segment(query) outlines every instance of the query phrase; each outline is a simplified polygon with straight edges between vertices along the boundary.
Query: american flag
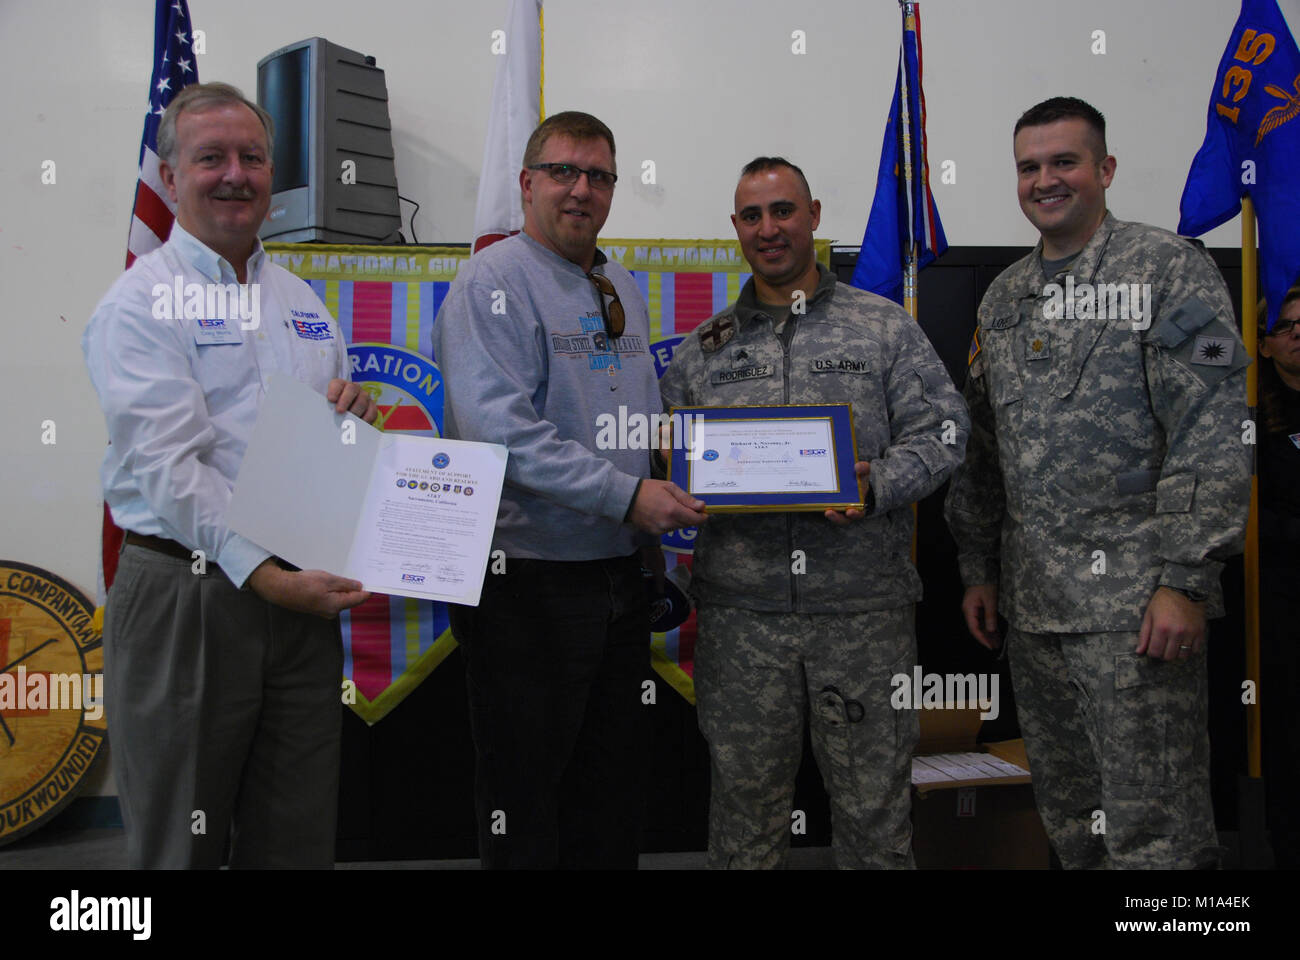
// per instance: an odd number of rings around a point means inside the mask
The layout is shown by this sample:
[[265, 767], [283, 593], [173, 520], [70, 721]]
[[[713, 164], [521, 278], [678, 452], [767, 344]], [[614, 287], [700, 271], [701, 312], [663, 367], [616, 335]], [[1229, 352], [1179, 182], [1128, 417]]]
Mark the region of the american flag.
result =
[[[139, 159], [139, 172], [128, 238], [125, 264], [128, 269], [137, 258], [162, 245], [169, 235], [174, 219], [174, 211], [168, 200], [159, 172], [157, 134], [163, 113], [174, 96], [185, 86], [198, 80], [196, 59], [192, 51], [192, 38], [189, 13], [185, 0], [155, 0], [154, 48], [153, 71], [150, 83], [148, 112], [145, 119]], [[103, 508], [100, 603], [112, 583], [117, 569], [118, 555], [124, 535], [105, 504]]]
[[163, 113], [173, 97], [185, 86], [198, 80], [196, 59], [193, 53], [189, 12], [185, 0], [155, 0], [154, 64], [149, 93], [149, 109], [145, 119], [139, 162], [139, 173], [127, 246], [126, 266], [130, 267], [136, 258], [162, 245], [168, 237], [174, 218], [174, 212], [168, 200], [159, 173], [157, 134]]

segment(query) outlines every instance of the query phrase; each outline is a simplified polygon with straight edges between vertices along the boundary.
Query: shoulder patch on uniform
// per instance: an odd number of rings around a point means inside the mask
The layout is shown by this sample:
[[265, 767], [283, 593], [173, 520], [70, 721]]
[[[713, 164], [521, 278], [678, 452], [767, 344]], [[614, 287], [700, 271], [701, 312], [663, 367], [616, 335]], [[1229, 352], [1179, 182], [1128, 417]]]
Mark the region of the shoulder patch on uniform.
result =
[[1216, 319], [1217, 313], [1212, 307], [1195, 295], [1165, 314], [1150, 334], [1151, 341], [1168, 349], [1178, 347], [1194, 334]]
[[1194, 345], [1189, 361], [1194, 364], [1217, 366], [1230, 366], [1233, 358], [1235, 342], [1231, 337], [1197, 336]]
[[1204, 325], [1198, 333], [1189, 336], [1176, 347], [1161, 350], [1167, 358], [1195, 376], [1207, 387], [1211, 387], [1248, 366], [1251, 361], [1233, 329], [1228, 328], [1222, 321], [1216, 318], [1213, 322]]
[[736, 325], [734, 315], [724, 315], [713, 320], [699, 328], [697, 332], [700, 340], [702, 350], [707, 353], [715, 352], [723, 346], [735, 335]]
[[968, 367], [972, 366], [980, 354], [982, 348], [979, 337], [980, 327], [977, 325], [974, 331], [968, 354]]

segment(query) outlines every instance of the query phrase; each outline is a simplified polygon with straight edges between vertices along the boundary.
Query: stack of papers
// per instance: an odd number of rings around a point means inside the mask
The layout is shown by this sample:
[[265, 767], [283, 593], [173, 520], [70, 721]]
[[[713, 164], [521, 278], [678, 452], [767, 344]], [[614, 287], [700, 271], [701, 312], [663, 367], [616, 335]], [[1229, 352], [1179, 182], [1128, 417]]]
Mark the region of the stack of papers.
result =
[[912, 784], [918, 784], [993, 779], [1011, 776], [1022, 777], [1029, 775], [1029, 771], [1015, 764], [986, 753], [973, 752], [922, 755], [912, 759]]

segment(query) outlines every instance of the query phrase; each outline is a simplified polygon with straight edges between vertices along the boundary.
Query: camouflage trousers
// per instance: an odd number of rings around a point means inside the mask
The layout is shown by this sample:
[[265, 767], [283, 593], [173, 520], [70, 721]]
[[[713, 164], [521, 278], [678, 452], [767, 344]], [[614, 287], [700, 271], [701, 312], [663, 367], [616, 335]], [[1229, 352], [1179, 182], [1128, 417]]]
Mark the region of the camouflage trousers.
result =
[[1219, 851], [1210, 794], [1206, 661], [1204, 653], [1184, 661], [1162, 662], [1135, 653], [1138, 633], [1032, 634], [1010, 629], [1007, 640], [1019, 720], [1030, 763], [1036, 805], [1061, 864], [1068, 869], [1187, 869], [1216, 863]]
[[795, 782], [801, 758], [805, 715], [810, 718], [814, 755], [831, 802], [834, 858], [840, 868], [912, 868], [910, 813], [911, 755], [919, 735], [917, 713], [891, 707], [891, 676], [910, 673], [915, 661], [914, 607], [910, 606], [855, 615], [810, 615], [756, 612], [732, 607], [704, 606], [699, 609], [694, 678], [700, 728], [709, 746], [711, 766], [708, 867], [750, 869], [783, 867], [790, 843]]

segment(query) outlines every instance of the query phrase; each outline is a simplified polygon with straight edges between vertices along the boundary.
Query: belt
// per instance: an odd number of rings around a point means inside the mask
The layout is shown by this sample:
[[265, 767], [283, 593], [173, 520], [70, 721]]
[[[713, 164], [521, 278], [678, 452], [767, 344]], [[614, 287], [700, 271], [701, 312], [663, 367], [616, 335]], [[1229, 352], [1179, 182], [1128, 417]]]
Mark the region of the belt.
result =
[[139, 546], [175, 558], [181, 559], [188, 562], [194, 559], [190, 549], [175, 541], [150, 535], [144, 535], [133, 532], [127, 530], [124, 542], [129, 545]]

